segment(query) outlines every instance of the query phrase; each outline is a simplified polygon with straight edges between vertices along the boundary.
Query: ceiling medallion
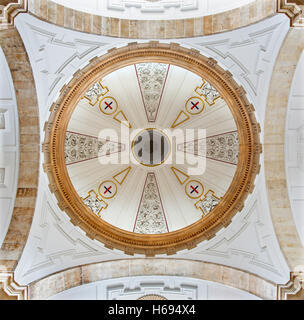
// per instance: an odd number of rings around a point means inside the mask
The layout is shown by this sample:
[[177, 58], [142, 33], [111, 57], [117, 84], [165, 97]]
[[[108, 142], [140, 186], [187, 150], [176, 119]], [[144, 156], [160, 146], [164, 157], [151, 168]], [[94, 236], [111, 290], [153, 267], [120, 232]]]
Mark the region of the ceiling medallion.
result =
[[[253, 189], [255, 177], [259, 171], [259, 158], [261, 150], [259, 139], [259, 126], [255, 118], [253, 106], [248, 102], [244, 89], [233, 80], [231, 73], [220, 68], [215, 60], [201, 55], [198, 51], [186, 49], [176, 44], [161, 44], [154, 41], [142, 44], [133, 43], [95, 58], [85, 67], [77, 72], [69, 83], [63, 88], [57, 101], [52, 105], [50, 118], [47, 124], [43, 148], [45, 155], [44, 168], [50, 181], [50, 188], [57, 198], [59, 207], [69, 215], [72, 223], [83, 229], [90, 238], [103, 242], [106, 247], [122, 250], [128, 254], [140, 253], [149, 256], [157, 254], [173, 254], [180, 250], [193, 248], [201, 241], [212, 238], [218, 230], [228, 225], [235, 214], [242, 209], [246, 198]], [[171, 160], [177, 156], [206, 158], [207, 170], [198, 176], [177, 160]], [[170, 130], [186, 130], [200, 127], [204, 124], [213, 123], [207, 128], [205, 136], [191, 137], [173, 144]], [[110, 130], [117, 129], [121, 134], [120, 142], [112, 136], [101, 137], [97, 130], [106, 126]], [[117, 79], [124, 79], [125, 86], [133, 89], [128, 94], [128, 100], [124, 100], [126, 90], [119, 87]], [[119, 158], [124, 160], [120, 164], [102, 166], [103, 162]], [[132, 163], [124, 161], [126, 152], [135, 159]], [[194, 88], [186, 87], [190, 80]], [[138, 91], [140, 96], [129, 97]], [[184, 85], [177, 88], [179, 81]]]

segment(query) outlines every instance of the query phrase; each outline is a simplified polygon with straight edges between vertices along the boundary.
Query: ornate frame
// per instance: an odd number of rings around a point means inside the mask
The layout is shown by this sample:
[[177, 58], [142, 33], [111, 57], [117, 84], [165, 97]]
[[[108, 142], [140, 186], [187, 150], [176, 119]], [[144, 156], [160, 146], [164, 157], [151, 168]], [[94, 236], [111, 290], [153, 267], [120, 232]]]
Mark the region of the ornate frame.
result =
[[[259, 169], [259, 158], [262, 150], [259, 138], [260, 128], [256, 120], [253, 107], [247, 100], [245, 90], [234, 81], [230, 72], [221, 68], [214, 59], [205, 57], [197, 50], [184, 48], [175, 43], [167, 44], [152, 41], [148, 43], [131, 43], [127, 46], [117, 49], [111, 49], [103, 56], [93, 58], [87, 66], [75, 73], [71, 81], [62, 88], [58, 100], [52, 105], [49, 119], [45, 126], [45, 139], [43, 145], [45, 160], [44, 168], [50, 181], [49, 187], [58, 200], [58, 206], [70, 216], [71, 222], [84, 230], [88, 237], [101, 241], [107, 248], [123, 250], [127, 255], [136, 253], [151, 256], [158, 254], [175, 254], [178, 250], [194, 248], [201, 241], [212, 238], [218, 230], [229, 225], [233, 216], [243, 208], [245, 200], [254, 187], [254, 181]], [[70, 180], [64, 159], [64, 148], [65, 134], [69, 120], [76, 105], [86, 89], [106, 75], [120, 68], [140, 62], [157, 62], [174, 64], [189, 70], [201, 76], [218, 90], [227, 103], [234, 117], [239, 134], [239, 158], [236, 173], [228, 190], [216, 208], [204, 218], [182, 229], [170, 233], [155, 235], [147, 235], [137, 234], [120, 229], [100, 219], [87, 208], [76, 192]]]

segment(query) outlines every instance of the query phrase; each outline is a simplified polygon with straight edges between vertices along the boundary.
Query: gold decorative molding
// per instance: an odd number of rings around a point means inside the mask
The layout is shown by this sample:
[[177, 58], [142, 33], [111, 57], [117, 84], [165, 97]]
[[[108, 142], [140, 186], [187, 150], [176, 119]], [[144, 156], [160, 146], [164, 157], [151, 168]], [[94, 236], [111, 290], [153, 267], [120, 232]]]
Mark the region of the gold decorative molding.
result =
[[[259, 170], [259, 161], [261, 150], [259, 138], [260, 129], [255, 117], [254, 109], [247, 99], [244, 90], [233, 79], [231, 73], [222, 69], [216, 62], [210, 63], [210, 59], [202, 55], [196, 50], [190, 50], [182, 47], [175, 43], [167, 44], [152, 41], [148, 43], [132, 43], [125, 47], [110, 50], [107, 54], [93, 59], [87, 66], [75, 73], [73, 79], [63, 88], [57, 101], [52, 105], [49, 120], [45, 127], [44, 151], [45, 159], [44, 167], [49, 178], [51, 190], [57, 198], [58, 204], [71, 218], [72, 223], [82, 228], [89, 237], [101, 241], [107, 247], [121, 250], [128, 254], [138, 253], [153, 256], [157, 254], [172, 254], [180, 250], [194, 247], [201, 241], [212, 238], [222, 227], [226, 227], [231, 221], [232, 217], [243, 208], [244, 202], [248, 195], [253, 190], [255, 178]], [[65, 135], [69, 121], [74, 109], [86, 90], [95, 82], [110, 73], [123, 67], [144, 61], [174, 64], [189, 70], [204, 78], [218, 90], [230, 109], [235, 121], [239, 135], [239, 143], [240, 147], [239, 160], [234, 178], [228, 190], [216, 208], [206, 217], [185, 228], [170, 233], [148, 236], [122, 230], [92, 215], [90, 209], [85, 206], [74, 188], [68, 174], [64, 159], [64, 149]]]
[[0, 30], [3, 29], [7, 29], [11, 27], [13, 27], [15, 18], [19, 13], [23, 13], [28, 11], [28, 0], [17, 0], [13, 1], [5, 1], [3, 2], [8, 4], [2, 6], [0, 1]]
[[[190, 177], [180, 170], [172, 166], [171, 169], [173, 173], [181, 185], [182, 185], [187, 181], [188, 181]], [[180, 179], [182, 176], [183, 180]]]
[[291, 272], [290, 276], [290, 280], [287, 284], [283, 285], [278, 285], [278, 292], [277, 294], [278, 300], [304, 300], [304, 272]]
[[26, 286], [21, 286], [15, 282], [14, 277], [14, 273], [12, 272], [0, 272], [0, 283], [2, 288], [6, 294], [7, 295], [11, 297], [16, 297], [18, 301], [19, 300], [27, 300], [28, 298], [28, 287]]
[[286, 14], [289, 17], [290, 21], [290, 26], [293, 27], [303, 27], [304, 25], [304, 1], [300, 0], [288, 1], [290, 0], [277, 0], [277, 12]]
[[[182, 110], [183, 111], [180, 111], [176, 118], [171, 126], [171, 128], [174, 128], [180, 125], [186, 121], [190, 119], [190, 116], [187, 114]], [[183, 118], [183, 119], [180, 118], [184, 117]]]

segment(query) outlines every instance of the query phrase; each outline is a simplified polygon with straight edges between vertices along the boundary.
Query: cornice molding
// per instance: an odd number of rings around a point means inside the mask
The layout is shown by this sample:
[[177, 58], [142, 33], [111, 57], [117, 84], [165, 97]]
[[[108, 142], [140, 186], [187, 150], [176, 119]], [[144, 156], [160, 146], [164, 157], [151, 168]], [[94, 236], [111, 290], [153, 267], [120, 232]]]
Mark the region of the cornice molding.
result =
[[284, 285], [278, 285], [278, 292], [277, 297], [278, 295], [278, 300], [302, 300], [301, 297], [297, 297], [300, 296], [304, 296], [304, 272], [291, 272], [290, 277], [290, 281]]
[[4, 292], [9, 296], [17, 297], [18, 300], [27, 300], [28, 298], [28, 287], [26, 286], [20, 286], [14, 279], [14, 273], [12, 272], [0, 272], [0, 282], [2, 285]]
[[295, 1], [281, 0], [277, 0], [277, 12], [286, 14], [289, 17], [290, 21], [290, 26], [293, 27], [304, 27], [304, 9], [303, 11], [304, 6], [304, 2], [303, 1], [303, 5], [298, 5]]
[[8, 3], [2, 10], [1, 14], [0, 15], [0, 30], [3, 29], [7, 29], [14, 26], [14, 20], [16, 16], [20, 13], [24, 13], [28, 11], [28, 0], [16, 0], [18, 1]]
[[[122, 30], [120, 34], [116, 34], [111, 27], [109, 31], [94, 29], [98, 24], [98, 20], [101, 27], [101, 19], [109, 20], [105, 23], [109, 25], [115, 20], [118, 24], [122, 24], [124, 29], [130, 24], [129, 20], [123, 19], [117, 19], [87, 14], [68, 8], [66, 10], [71, 12], [69, 13], [73, 15], [83, 16], [81, 20], [88, 20], [82, 25], [81, 30], [76, 27], [67, 25], [67, 27], [74, 29], [81, 31], [112, 36], [115, 36], [131, 38], [138, 38], [131, 35], [130, 31], [129, 29], [129, 34], [124, 33], [127, 31]], [[300, 1], [276, 0], [276, 12], [285, 14], [290, 18], [290, 27], [304, 27], [304, 4], [299, 4]], [[11, 2], [4, 6], [0, 18], [0, 29], [6, 29], [13, 26], [15, 17], [20, 13], [28, 12], [28, 0], [17, 0], [17, 2]], [[45, 6], [40, 7], [35, 4], [34, 9], [31, 10], [33, 14], [44, 20], [61, 25], [59, 17], [57, 18], [56, 13], [52, 16], [48, 14], [48, 11], [53, 12], [54, 11], [54, 6], [58, 6], [58, 10], [62, 10], [65, 8], [49, 1], [45, 1]], [[269, 10], [265, 15], [260, 17], [262, 19], [272, 14], [271, 9], [267, 1], [262, 2], [256, 1], [253, 5], [251, 4], [247, 6], [249, 10], [257, 9], [259, 5], [265, 6], [262, 11]], [[225, 31], [243, 26], [241, 21], [234, 26], [227, 26], [227, 29], [220, 30], [216, 30], [219, 26], [214, 25], [211, 30], [207, 31], [205, 25], [203, 29], [203, 34], [211, 34], [215, 32]], [[186, 36], [197, 36], [202, 35], [202, 30], [197, 34], [194, 33], [198, 31], [193, 30], [193, 34], [184, 35], [179, 32], [173, 37], [178, 38]], [[184, 24], [194, 24], [194, 19], [182, 19], [173, 21], [177, 24], [180, 20]], [[213, 21], [212, 17], [223, 16], [226, 12], [201, 18], [205, 21], [208, 19]], [[240, 8], [232, 10], [233, 16], [238, 17]], [[149, 30], [147, 35], [143, 36], [143, 38], [154, 38], [154, 37]], [[163, 35], [159, 34], [159, 38], [170, 38], [171, 36]], [[259, 18], [254, 17], [255, 20], [249, 22], [249, 24], [259, 20]], [[163, 21], [151, 21], [150, 23], [163, 23]], [[140, 24], [145, 24], [145, 20], [137, 22]], [[91, 20], [91, 26], [89, 26], [87, 21]], [[210, 25], [209, 21], [202, 24]], [[66, 27], [65, 23], [61, 24]], [[71, 21], [75, 19], [68, 19]], [[121, 28], [116, 27], [117, 30]], [[150, 28], [154, 30], [156, 28]]]

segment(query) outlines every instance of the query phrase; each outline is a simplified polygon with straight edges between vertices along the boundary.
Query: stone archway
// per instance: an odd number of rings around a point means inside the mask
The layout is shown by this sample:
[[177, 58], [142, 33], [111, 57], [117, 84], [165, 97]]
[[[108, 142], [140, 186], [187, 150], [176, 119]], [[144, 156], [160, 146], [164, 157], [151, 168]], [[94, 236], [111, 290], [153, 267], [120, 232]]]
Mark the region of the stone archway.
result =
[[40, 146], [40, 133], [38, 108], [36, 90], [30, 62], [22, 40], [18, 32], [14, 27], [9, 29], [0, 31], [0, 43], [8, 63], [12, 77], [16, 94], [19, 120], [20, 148], [20, 154], [19, 173], [16, 198], [14, 209], [9, 228], [0, 251], [0, 271], [10, 272], [14, 271], [23, 251], [30, 229], [35, 208], [36, 198], [38, 185]]
[[263, 299], [276, 300], [277, 286], [273, 283], [266, 280], [260, 277], [246, 272], [222, 265], [198, 261], [177, 259], [150, 259], [134, 259], [111, 261], [85, 265], [68, 269], [48, 276], [29, 285], [29, 299], [33, 300], [40, 299], [46, 299], [65, 290], [78, 286], [102, 280], [123, 277], [151, 275], [160, 275], [188, 277], [211, 281], [236, 288], [247, 292], [257, 296]]

